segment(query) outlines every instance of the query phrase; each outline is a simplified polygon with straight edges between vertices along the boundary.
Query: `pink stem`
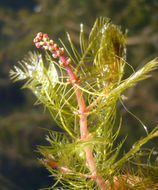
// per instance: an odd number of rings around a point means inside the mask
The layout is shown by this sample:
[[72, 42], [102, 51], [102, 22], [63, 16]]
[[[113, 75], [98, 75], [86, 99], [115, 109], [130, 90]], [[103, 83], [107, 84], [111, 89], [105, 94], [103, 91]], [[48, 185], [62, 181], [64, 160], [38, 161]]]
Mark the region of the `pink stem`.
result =
[[78, 80], [72, 69], [68, 64], [67, 66], [65, 66], [66, 69], [70, 77], [70, 80], [72, 83], [73, 84], [77, 99], [79, 107], [80, 117], [80, 128], [81, 140], [85, 139], [86, 138], [88, 134], [87, 125], [87, 116], [85, 115], [85, 111], [86, 109], [84, 101], [81, 90], [74, 84], [78, 84]]
[[[69, 65], [66, 65], [65, 68], [67, 71], [70, 77], [70, 82], [73, 84], [77, 99], [79, 107], [80, 117], [80, 128], [81, 140], [85, 140], [88, 135], [87, 122], [87, 117], [85, 113], [87, 112], [87, 109], [85, 105], [81, 90], [74, 84], [78, 84], [78, 79], [74, 73], [72, 69]], [[93, 155], [92, 151], [90, 146], [86, 146], [84, 150], [85, 150], [87, 162], [88, 162], [90, 171], [91, 171], [92, 175], [95, 179], [96, 183], [97, 183], [101, 190], [105, 190], [105, 183], [102, 178], [101, 176], [97, 176], [97, 170]]]

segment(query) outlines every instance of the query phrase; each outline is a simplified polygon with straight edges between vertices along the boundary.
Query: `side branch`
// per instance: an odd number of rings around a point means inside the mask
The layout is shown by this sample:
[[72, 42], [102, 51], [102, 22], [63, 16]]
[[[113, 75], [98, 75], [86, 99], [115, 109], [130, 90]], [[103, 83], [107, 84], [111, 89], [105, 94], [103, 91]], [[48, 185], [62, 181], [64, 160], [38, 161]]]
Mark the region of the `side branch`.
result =
[[[94, 102], [89, 105], [86, 109], [86, 111], [88, 111], [92, 109], [94, 108], [92, 107], [94, 107], [99, 103], [103, 96], [100, 96], [94, 100]], [[108, 91], [110, 90], [106, 89], [104, 90], [103, 90], [102, 94], [104, 94], [108, 93]]]

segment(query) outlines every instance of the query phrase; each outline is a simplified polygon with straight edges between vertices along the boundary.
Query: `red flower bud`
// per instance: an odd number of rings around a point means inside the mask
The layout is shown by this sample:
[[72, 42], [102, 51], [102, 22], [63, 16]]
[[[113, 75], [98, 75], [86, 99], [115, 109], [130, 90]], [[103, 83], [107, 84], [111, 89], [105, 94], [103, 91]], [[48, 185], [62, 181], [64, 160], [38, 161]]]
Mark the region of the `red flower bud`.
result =
[[40, 42], [34, 44], [37, 46], [35, 47], [40, 48], [41, 47]]
[[42, 36], [43, 38], [43, 33], [41, 32], [40, 31], [37, 35], [37, 37], [41, 38]]
[[49, 36], [45, 33], [44, 35], [43, 33], [43, 37], [46, 38]]

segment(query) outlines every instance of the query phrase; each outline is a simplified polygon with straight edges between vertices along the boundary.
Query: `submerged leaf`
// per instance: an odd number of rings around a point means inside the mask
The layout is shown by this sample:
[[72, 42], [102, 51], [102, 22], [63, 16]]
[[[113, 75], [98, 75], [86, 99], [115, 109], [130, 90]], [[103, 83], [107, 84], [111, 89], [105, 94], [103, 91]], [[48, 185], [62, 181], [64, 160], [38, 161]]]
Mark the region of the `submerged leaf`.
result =
[[120, 28], [112, 24], [109, 20], [109, 19], [104, 18], [100, 18], [96, 20], [96, 21], [89, 36], [89, 40], [92, 44], [91, 51], [92, 49], [92, 53], [94, 60], [94, 64], [97, 68], [101, 68], [104, 72], [104, 76], [109, 76], [110, 80], [114, 82], [120, 80], [123, 74], [123, 70], [125, 62], [126, 52], [126, 46], [125, 48], [126, 40], [126, 35], [125, 35], [121, 32]]

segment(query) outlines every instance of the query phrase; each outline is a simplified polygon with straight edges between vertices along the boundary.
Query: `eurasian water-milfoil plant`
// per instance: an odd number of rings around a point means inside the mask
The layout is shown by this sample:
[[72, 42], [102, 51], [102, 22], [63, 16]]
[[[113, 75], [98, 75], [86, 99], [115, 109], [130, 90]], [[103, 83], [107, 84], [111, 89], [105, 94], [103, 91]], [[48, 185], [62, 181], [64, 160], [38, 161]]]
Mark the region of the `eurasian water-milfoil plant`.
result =
[[42, 162], [54, 177], [56, 182], [53, 186], [46, 189], [74, 189], [93, 190], [98, 189], [102, 190], [113, 189], [137, 189], [158, 188], [158, 164], [151, 165], [150, 158], [152, 152], [150, 153], [146, 164], [138, 162], [133, 170], [130, 163], [141, 151], [141, 147], [151, 139], [158, 136], [158, 127], [155, 127], [153, 131], [149, 133], [144, 125], [147, 135], [134, 144], [129, 151], [123, 154], [121, 158], [118, 155], [126, 138], [116, 144], [116, 140], [119, 135], [121, 126], [122, 118], [116, 120], [116, 103], [121, 100], [124, 90], [134, 85], [138, 82], [149, 77], [148, 73], [153, 70], [158, 66], [158, 61], [155, 59], [149, 62], [143, 67], [137, 71], [132, 73], [128, 78], [123, 78], [125, 70], [125, 65], [129, 65], [126, 61], [126, 35], [121, 32], [120, 28], [112, 24], [108, 18], [98, 18], [94, 24], [87, 39], [84, 35], [83, 24], [80, 25], [80, 51], [76, 49], [68, 33], [67, 36], [70, 43], [70, 48], [66, 48], [61, 40], [61, 48], [45, 34], [40, 31], [34, 39], [35, 47], [43, 49], [45, 55], [36, 52], [28, 54], [11, 72], [11, 78], [15, 81], [25, 80], [24, 88], [30, 88], [37, 98], [36, 104], [43, 104], [49, 111], [51, 115], [61, 129], [58, 131], [50, 131], [46, 139], [50, 145], [48, 146], [40, 146], [38, 150], [43, 156]]

